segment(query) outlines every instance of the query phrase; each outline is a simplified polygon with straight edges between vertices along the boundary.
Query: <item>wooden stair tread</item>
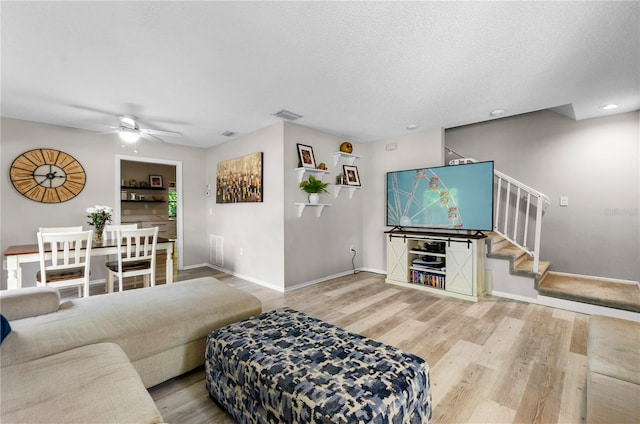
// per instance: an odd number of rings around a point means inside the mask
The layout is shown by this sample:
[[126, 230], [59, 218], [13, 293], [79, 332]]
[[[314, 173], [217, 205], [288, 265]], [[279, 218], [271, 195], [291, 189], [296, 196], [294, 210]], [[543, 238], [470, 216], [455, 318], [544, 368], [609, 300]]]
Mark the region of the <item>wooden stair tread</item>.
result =
[[511, 257], [516, 258], [526, 255], [526, 252], [516, 246], [510, 244], [506, 246], [499, 249], [494, 252], [491, 252], [490, 255], [500, 256], [505, 257]]
[[[516, 271], [522, 271], [529, 272], [533, 273], [533, 266], [534, 262], [530, 259], [526, 259], [518, 264], [515, 268]], [[541, 275], [545, 273], [550, 267], [550, 262], [546, 261], [539, 261], [539, 269], [538, 274]]]
[[549, 274], [538, 284], [538, 290], [540, 294], [547, 296], [624, 310], [635, 312], [640, 312], [640, 289], [637, 284], [630, 284], [618, 283], [601, 280], [583, 278], [553, 274]]

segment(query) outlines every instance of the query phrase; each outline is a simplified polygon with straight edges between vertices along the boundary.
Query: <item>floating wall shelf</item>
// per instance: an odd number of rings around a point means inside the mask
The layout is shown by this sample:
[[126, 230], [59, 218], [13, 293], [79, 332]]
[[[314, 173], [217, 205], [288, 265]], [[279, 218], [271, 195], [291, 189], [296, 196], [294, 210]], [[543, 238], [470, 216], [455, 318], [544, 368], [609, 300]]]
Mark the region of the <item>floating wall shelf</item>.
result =
[[301, 167], [293, 169], [298, 173], [298, 182], [301, 183], [305, 175], [305, 173], [308, 173], [315, 176], [318, 180], [322, 181], [324, 175], [330, 173], [330, 171], [326, 170], [317, 169], [311, 168], [310, 168]]
[[340, 159], [343, 158], [345, 162], [349, 165], [353, 165], [353, 164], [355, 160], [360, 158], [361, 156], [358, 155], [341, 152], [334, 152], [332, 154], [334, 161], [334, 166], [337, 166]]
[[342, 188], [346, 189], [347, 190], [349, 194], [349, 198], [352, 199], [353, 195], [356, 190], [361, 188], [360, 186], [340, 185], [332, 185], [331, 188], [332, 193], [334, 198], [337, 198]]
[[299, 219], [302, 215], [303, 211], [307, 206], [310, 207], [315, 207], [316, 209], [316, 213], [317, 217], [320, 217], [325, 207], [328, 207], [332, 205], [328, 204], [324, 204], [316, 203], [318, 204], [304, 203], [295, 203], [298, 209], [298, 217]]

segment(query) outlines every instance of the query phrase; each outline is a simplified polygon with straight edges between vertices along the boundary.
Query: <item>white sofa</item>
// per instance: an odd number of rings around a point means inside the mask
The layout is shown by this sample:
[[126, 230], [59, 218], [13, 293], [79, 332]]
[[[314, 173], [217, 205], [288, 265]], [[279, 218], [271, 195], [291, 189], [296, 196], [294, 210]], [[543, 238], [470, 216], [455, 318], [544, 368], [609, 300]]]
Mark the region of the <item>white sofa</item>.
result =
[[0, 419], [2, 423], [25, 422], [162, 422], [161, 415], [145, 389], [182, 374], [203, 364], [206, 336], [216, 328], [261, 313], [261, 302], [252, 295], [229, 286], [211, 277], [207, 277], [148, 288], [95, 296], [60, 302], [59, 291], [43, 287], [0, 291], [0, 311], [10, 322], [11, 332], [0, 345]]

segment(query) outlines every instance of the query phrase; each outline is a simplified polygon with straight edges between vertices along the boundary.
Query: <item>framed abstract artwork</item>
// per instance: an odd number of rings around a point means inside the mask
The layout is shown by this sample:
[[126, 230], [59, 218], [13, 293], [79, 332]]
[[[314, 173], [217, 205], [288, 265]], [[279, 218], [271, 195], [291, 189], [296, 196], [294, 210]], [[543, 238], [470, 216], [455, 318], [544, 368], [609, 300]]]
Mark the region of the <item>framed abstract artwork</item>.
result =
[[263, 176], [262, 169], [263, 153], [259, 152], [238, 158], [222, 161], [217, 164], [216, 189], [216, 203], [230, 203], [263, 202]]

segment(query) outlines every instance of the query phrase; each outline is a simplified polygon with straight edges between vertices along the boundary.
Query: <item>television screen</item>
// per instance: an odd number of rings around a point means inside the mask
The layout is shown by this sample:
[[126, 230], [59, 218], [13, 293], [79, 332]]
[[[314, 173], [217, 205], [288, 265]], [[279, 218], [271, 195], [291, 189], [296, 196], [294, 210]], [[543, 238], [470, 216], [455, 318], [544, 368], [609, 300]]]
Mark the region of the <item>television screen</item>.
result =
[[493, 230], [493, 176], [494, 172], [493, 161], [391, 172], [387, 172], [387, 226], [489, 231]]

